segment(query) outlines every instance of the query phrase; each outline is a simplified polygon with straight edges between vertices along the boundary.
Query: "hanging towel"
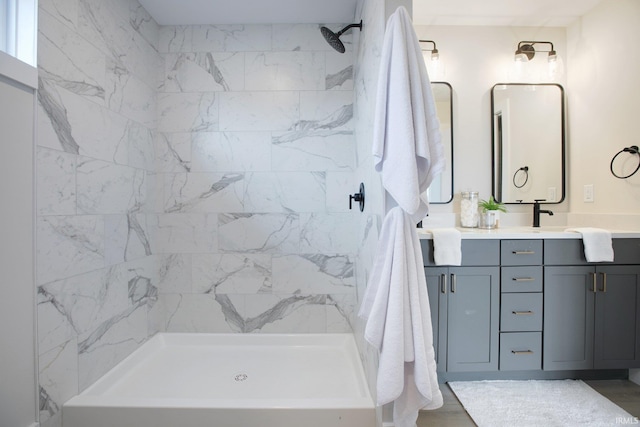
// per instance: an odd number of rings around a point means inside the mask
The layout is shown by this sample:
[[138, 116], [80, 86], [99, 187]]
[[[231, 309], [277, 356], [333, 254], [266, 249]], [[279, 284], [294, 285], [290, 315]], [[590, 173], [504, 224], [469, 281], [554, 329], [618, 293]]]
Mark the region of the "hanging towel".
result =
[[359, 315], [367, 320], [365, 331], [365, 339], [380, 352], [377, 385], [377, 405], [394, 402], [394, 423], [396, 427], [415, 427], [419, 409], [435, 409], [443, 405], [443, 401], [437, 378], [430, 310], [419, 239], [412, 218], [399, 207], [390, 209], [383, 223], [373, 267], [360, 310]]
[[430, 83], [417, 37], [408, 13], [402, 5], [390, 17], [387, 23], [381, 55], [381, 65], [377, 89], [373, 136], [373, 152], [375, 168], [381, 174], [383, 186], [386, 190], [386, 211], [397, 204], [413, 218], [414, 222], [419, 222], [428, 213], [428, 202], [424, 193], [435, 177], [444, 170], [445, 160], [436, 108]]
[[612, 245], [612, 239], [611, 234], [608, 230], [589, 227], [568, 228], [564, 231], [581, 233], [583, 241], [585, 257], [588, 262], [614, 262], [614, 253]]
[[457, 266], [461, 265], [461, 235], [460, 231], [454, 228], [439, 228], [429, 230], [433, 236], [434, 258], [436, 265], [448, 265]]

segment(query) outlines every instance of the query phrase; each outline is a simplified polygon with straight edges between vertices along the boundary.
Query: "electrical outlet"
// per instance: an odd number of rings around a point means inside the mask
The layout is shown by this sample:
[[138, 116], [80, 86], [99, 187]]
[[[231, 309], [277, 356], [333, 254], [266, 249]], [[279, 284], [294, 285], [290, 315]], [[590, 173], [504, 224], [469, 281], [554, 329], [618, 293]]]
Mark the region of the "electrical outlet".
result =
[[550, 202], [555, 202], [557, 196], [556, 187], [549, 187], [548, 190], [547, 201]]
[[587, 184], [589, 185], [584, 185], [583, 190], [583, 201], [586, 202], [594, 202], [594, 188], [593, 184]]

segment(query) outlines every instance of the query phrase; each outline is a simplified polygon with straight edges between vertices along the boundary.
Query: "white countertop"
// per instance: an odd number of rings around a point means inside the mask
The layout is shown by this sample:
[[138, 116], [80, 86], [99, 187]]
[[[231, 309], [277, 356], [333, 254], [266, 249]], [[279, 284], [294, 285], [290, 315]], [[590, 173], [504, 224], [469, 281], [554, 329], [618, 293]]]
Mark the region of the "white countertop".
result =
[[[462, 239], [580, 239], [582, 234], [575, 232], [569, 232], [565, 231], [569, 226], [551, 226], [535, 228], [530, 226], [518, 226], [516, 227], [503, 227], [490, 230], [475, 228], [454, 227], [461, 232]], [[640, 238], [640, 231], [620, 230], [609, 229], [613, 238]], [[432, 233], [426, 229], [418, 229], [418, 234], [421, 239], [432, 239]]]

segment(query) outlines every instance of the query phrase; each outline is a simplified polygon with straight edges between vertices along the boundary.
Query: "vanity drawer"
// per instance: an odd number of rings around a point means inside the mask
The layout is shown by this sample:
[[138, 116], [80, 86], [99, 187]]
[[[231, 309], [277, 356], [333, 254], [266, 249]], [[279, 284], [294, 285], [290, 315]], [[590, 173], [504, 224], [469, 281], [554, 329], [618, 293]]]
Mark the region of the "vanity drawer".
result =
[[[495, 266], [500, 264], [500, 241], [496, 239], [462, 239], [461, 246], [462, 266]], [[434, 249], [433, 240], [422, 239], [421, 244], [424, 266], [436, 266], [434, 258]]]
[[500, 328], [501, 332], [510, 331], [542, 331], [542, 317], [543, 297], [542, 293], [511, 293], [509, 294], [502, 294]]
[[[588, 264], [584, 254], [584, 247], [582, 239], [546, 239], [544, 245], [544, 264], [549, 265], [581, 265]], [[640, 263], [640, 239], [630, 238], [611, 239], [614, 252], [614, 264], [636, 264]]]
[[520, 240], [501, 240], [501, 265], [505, 266], [536, 265], [541, 265], [543, 259], [542, 254], [543, 242], [539, 239], [531, 240], [524, 239]]
[[541, 266], [520, 266], [516, 267], [501, 267], [501, 292], [542, 292], [543, 288], [543, 270]]
[[499, 369], [503, 371], [506, 370], [541, 370], [542, 332], [509, 332], [500, 334], [500, 356]]

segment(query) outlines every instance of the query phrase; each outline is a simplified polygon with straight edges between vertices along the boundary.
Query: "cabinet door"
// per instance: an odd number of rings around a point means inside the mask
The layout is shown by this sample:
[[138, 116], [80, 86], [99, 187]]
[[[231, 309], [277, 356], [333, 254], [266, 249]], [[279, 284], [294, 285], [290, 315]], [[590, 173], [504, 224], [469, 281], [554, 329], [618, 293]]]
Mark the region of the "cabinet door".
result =
[[451, 267], [447, 311], [448, 322], [447, 339], [447, 372], [494, 371], [498, 369], [499, 298], [499, 267]]
[[598, 266], [596, 271], [598, 276], [598, 289], [595, 302], [595, 345], [594, 362], [595, 368], [609, 369], [622, 368], [635, 368], [640, 367], [640, 316], [638, 312], [640, 305], [640, 266]]
[[544, 267], [544, 307], [543, 370], [560, 370], [593, 369], [594, 319], [595, 277], [595, 267], [583, 266], [564, 266], [562, 267]]
[[446, 371], [446, 345], [447, 327], [446, 304], [448, 289], [448, 267], [432, 267], [430, 268], [425, 268], [425, 272], [431, 315], [431, 319], [433, 331], [433, 343], [437, 365], [437, 371]]

